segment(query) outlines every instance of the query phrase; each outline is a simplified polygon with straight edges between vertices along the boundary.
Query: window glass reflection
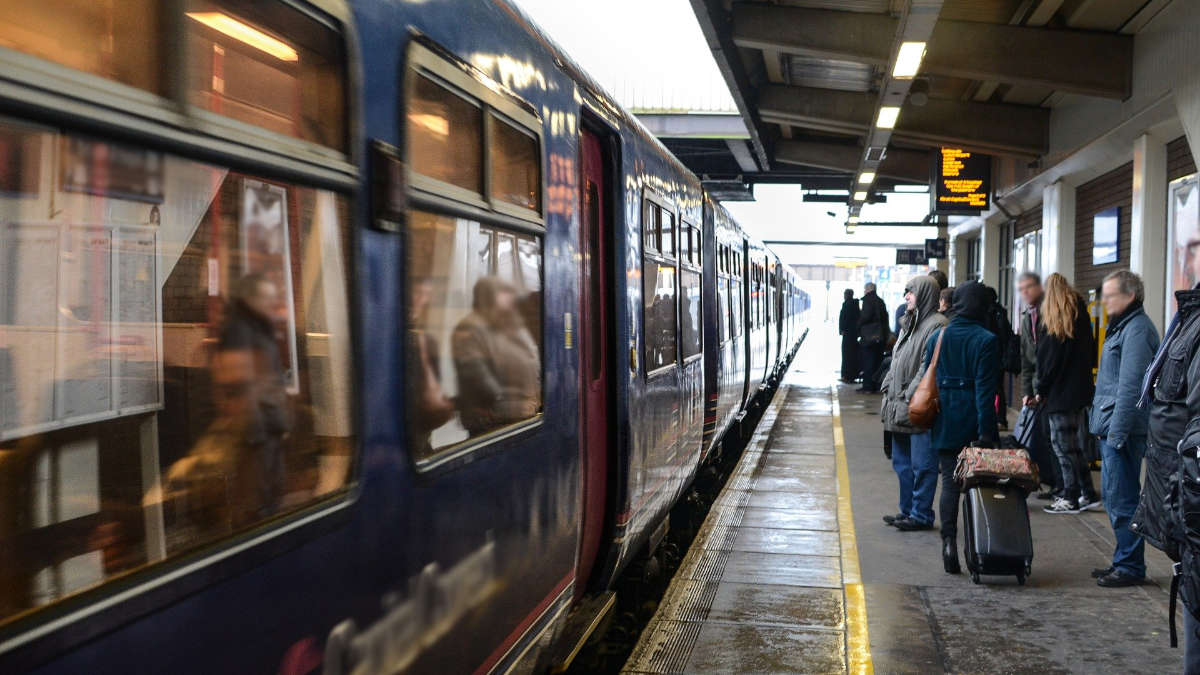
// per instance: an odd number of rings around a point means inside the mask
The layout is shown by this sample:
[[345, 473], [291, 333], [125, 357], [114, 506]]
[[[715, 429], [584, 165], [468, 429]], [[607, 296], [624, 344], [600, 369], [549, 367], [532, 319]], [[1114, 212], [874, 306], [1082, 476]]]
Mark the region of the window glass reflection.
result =
[[334, 494], [350, 480], [353, 431], [350, 391], [352, 370], [345, 261], [348, 203], [336, 194], [129, 146], [9, 122], [0, 132], [0, 331], [0, 621], [181, 552], [188, 551]]
[[675, 267], [648, 258], [644, 261], [643, 274], [644, 287], [643, 292], [647, 372], [676, 363], [676, 292]]
[[413, 74], [413, 91], [409, 100], [407, 118], [408, 158], [415, 172], [474, 192], [481, 192], [482, 180], [482, 137], [483, 119], [481, 109], [421, 74]]
[[701, 291], [700, 274], [688, 269], [682, 269], [680, 274], [681, 278], [681, 293], [680, 297], [681, 311], [681, 324], [680, 337], [681, 349], [684, 360], [701, 352], [701, 315], [700, 311]]
[[[408, 392], [410, 443], [417, 459], [425, 459], [444, 448], [535, 417], [542, 411], [540, 238], [481, 226], [477, 221], [412, 210], [409, 221], [409, 294], [407, 388]], [[493, 243], [507, 253], [483, 256], [477, 247]], [[522, 252], [520, 264], [536, 266], [518, 273], [513, 241]], [[473, 265], [472, 261], [489, 260], [489, 265]]]
[[540, 153], [537, 140], [493, 115], [492, 137], [490, 153], [491, 185], [490, 196], [506, 202], [534, 210], [538, 210], [540, 206]]

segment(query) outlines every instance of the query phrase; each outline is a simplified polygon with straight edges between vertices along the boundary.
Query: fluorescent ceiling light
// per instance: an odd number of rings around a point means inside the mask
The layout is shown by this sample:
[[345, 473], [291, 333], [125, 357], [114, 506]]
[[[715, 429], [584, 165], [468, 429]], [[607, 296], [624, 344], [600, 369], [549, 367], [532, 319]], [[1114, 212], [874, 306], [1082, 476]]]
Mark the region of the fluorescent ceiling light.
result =
[[852, 234], [856, 231], [856, 227], [852, 224], [847, 224], [845, 228], [846, 235], [847, 234]]
[[247, 24], [221, 12], [187, 12], [188, 17], [225, 35], [277, 58], [282, 61], [291, 62], [298, 62], [298, 54], [296, 50], [282, 41], [270, 36]]
[[926, 42], [903, 42], [899, 50], [892, 77], [906, 79], [915, 77], [919, 70], [926, 48]]
[[886, 129], [890, 129], [894, 128], [900, 112], [900, 107], [896, 106], [881, 106], [876, 125], [879, 128]]
[[858, 216], [850, 216], [847, 221], [848, 223], [852, 224], [856, 224], [860, 222], [860, 217]]
[[866, 201], [868, 192], [864, 191], [858, 191], [854, 193], [853, 198], [856, 201]]
[[895, 185], [893, 189], [895, 192], [912, 193], [927, 193], [929, 189], [927, 185], [902, 185]]
[[858, 181], [859, 184], [868, 184], [872, 183], [876, 176], [876, 173], [872, 171], [865, 171], [860, 174]]

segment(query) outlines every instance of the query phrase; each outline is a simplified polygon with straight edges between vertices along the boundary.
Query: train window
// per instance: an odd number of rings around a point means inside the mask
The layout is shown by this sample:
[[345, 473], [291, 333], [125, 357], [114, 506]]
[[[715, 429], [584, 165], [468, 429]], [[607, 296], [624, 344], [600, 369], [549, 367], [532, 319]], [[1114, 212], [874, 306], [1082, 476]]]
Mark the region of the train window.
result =
[[692, 259], [691, 229], [686, 222], [682, 222], [680, 229], [679, 256], [680, 262], [690, 263]]
[[659, 209], [660, 246], [659, 250], [665, 256], [674, 258], [676, 253], [675, 236], [675, 215], [667, 209]]
[[646, 346], [646, 368], [648, 372], [672, 365], [676, 362], [676, 271], [673, 265], [647, 258], [644, 262], [643, 275], [644, 286], [643, 291]]
[[347, 148], [347, 121], [343, 42], [338, 32], [279, 2], [240, 3], [191, 0], [186, 3], [186, 23], [189, 33], [189, 99], [193, 105], [275, 132], [340, 150]]
[[537, 139], [493, 115], [489, 166], [491, 179], [490, 194], [495, 199], [535, 211], [540, 210], [540, 153]]
[[0, 47], [5, 47], [143, 90], [162, 95], [165, 89], [162, 69], [164, 41], [153, 37], [161, 24], [164, 4], [156, 0], [123, 0], [119, 2], [70, 2], [68, 12], [63, 3], [40, 0], [6, 0], [0, 20]]
[[[483, 226], [477, 221], [414, 210], [409, 219], [408, 287], [409, 299], [407, 386], [408, 391], [410, 447], [417, 461], [430, 458], [435, 452], [537, 417], [542, 411], [542, 380], [541, 238]], [[491, 245], [495, 250], [485, 255], [471, 248]]]
[[0, 623], [68, 596], [343, 493], [353, 476], [354, 419], [347, 255], [351, 204], [339, 194], [153, 150], [7, 121], [0, 128], [6, 174], [0, 179], [0, 417]]
[[643, 203], [643, 247], [646, 252], [655, 252], [659, 251], [659, 235], [660, 231], [659, 227], [659, 217], [660, 211], [656, 204], [646, 199]]
[[729, 297], [729, 309], [731, 320], [731, 331], [732, 337], [740, 337], [743, 333], [743, 320], [744, 322], [743, 309], [742, 282], [735, 278], [731, 284], [731, 291]]
[[477, 193], [482, 190], [482, 151], [483, 121], [482, 110], [474, 103], [454, 93], [422, 74], [416, 74], [409, 101], [407, 117], [408, 157], [414, 171], [430, 178]]
[[717, 328], [718, 342], [723, 343], [729, 339], [730, 335], [729, 317], [727, 315], [728, 310], [729, 280], [724, 277], [718, 277], [717, 304], [717, 309], [715, 313]]
[[702, 339], [701, 308], [701, 277], [699, 273], [689, 269], [682, 269], [680, 277], [681, 323], [680, 339], [682, 355], [685, 361], [700, 354]]

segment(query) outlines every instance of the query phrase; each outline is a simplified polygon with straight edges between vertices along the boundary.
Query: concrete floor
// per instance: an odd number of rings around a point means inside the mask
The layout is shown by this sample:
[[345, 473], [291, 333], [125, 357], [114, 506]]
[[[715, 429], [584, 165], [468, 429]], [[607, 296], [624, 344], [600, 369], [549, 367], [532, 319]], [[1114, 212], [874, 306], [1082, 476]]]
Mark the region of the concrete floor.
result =
[[[1148, 546], [1149, 584], [1133, 588], [1107, 589], [1096, 586], [1089, 571], [1108, 565], [1114, 540], [1105, 512], [1050, 516], [1032, 496], [1029, 502], [1035, 550], [1032, 575], [1023, 587], [1012, 577], [986, 577], [980, 586], [966, 576], [943, 573], [938, 531], [905, 533], [884, 525], [880, 516], [897, 512], [897, 479], [883, 453], [878, 396], [855, 394], [853, 386], [837, 385], [831, 366], [838, 364], [836, 331], [830, 325], [810, 336], [752, 442], [713, 508], [653, 619], [624, 668], [627, 673], [727, 672], [1029, 673], [1181, 673], [1182, 651], [1169, 648], [1167, 619], [1170, 560]], [[844, 454], [835, 447], [838, 436], [844, 437]], [[864, 603], [868, 636], [861, 633]], [[856, 650], [869, 643], [869, 655]]]
[[866, 597], [870, 642], [876, 673], [1182, 673], [1182, 650], [1169, 648], [1167, 616], [1170, 560], [1147, 546], [1149, 584], [1135, 588], [1109, 589], [1098, 587], [1090, 576], [1091, 569], [1109, 565], [1114, 540], [1106, 513], [1100, 510], [1076, 515], [1049, 515], [1041, 510], [1046, 503], [1029, 498], [1035, 552], [1032, 575], [1023, 587], [1012, 577], [984, 577], [984, 585], [974, 585], [966, 574], [947, 575], [942, 568], [937, 531], [903, 533], [882, 523], [881, 516], [897, 512], [897, 479], [882, 451], [882, 433], [878, 417], [879, 397], [856, 394], [851, 386], [841, 385], [838, 392], [850, 471], [853, 512]]

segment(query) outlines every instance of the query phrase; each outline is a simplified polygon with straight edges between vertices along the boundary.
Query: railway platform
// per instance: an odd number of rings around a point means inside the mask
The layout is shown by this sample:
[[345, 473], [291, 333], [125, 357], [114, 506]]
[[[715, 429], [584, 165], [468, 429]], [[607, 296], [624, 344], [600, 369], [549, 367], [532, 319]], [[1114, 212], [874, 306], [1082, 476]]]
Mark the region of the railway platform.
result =
[[1023, 587], [1013, 578], [992, 577], [975, 586], [967, 574], [949, 575], [942, 571], [938, 531], [903, 533], [883, 524], [881, 515], [896, 512], [896, 478], [883, 452], [878, 397], [854, 393], [853, 386], [832, 386], [833, 376], [793, 371], [770, 405], [755, 436], [716, 502], [653, 618], [625, 666], [626, 673], [728, 672], [1037, 673], [1181, 672], [1182, 650], [1169, 648], [1168, 621], [1169, 559], [1147, 546], [1148, 584], [1117, 590], [1097, 587], [1089, 571], [1107, 564], [1114, 540], [1104, 511], [1069, 516], [1044, 514], [1042, 502], [1029, 498], [1035, 549], [1032, 575]]

